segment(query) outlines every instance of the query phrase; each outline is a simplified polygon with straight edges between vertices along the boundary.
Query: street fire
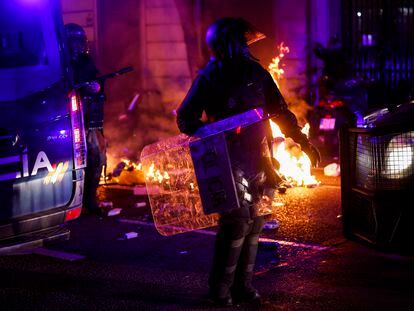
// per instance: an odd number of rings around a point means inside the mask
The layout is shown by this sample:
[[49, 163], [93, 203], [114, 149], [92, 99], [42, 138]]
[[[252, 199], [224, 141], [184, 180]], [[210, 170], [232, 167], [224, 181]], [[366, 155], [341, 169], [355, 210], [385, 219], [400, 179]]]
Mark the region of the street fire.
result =
[[284, 42], [282, 42], [277, 46], [279, 53], [275, 58], [273, 58], [271, 63], [269, 64], [268, 69], [269, 73], [272, 75], [273, 79], [277, 85], [279, 88], [280, 86], [280, 80], [285, 72], [283, 68], [282, 69], [281, 60], [286, 56], [284, 55], [290, 52], [289, 47], [284, 45]]
[[154, 162], [145, 170], [140, 162], [136, 163], [128, 159], [121, 159], [121, 161], [107, 178], [107, 182], [109, 180], [112, 182], [124, 185], [132, 185], [143, 184], [147, 181], [154, 182], [161, 184], [164, 183], [168, 183], [170, 177], [167, 172], [162, 172], [154, 166]]
[[[311, 173], [311, 163], [309, 158], [291, 138], [286, 138], [276, 123], [270, 121], [272, 131], [272, 135], [274, 139], [273, 144], [273, 156], [280, 164], [278, 171], [287, 181], [292, 186], [312, 186], [320, 184]], [[154, 162], [144, 170], [142, 163], [136, 163], [127, 159], [122, 159], [114, 170], [110, 179], [116, 183], [128, 185], [141, 184], [148, 182], [162, 184], [168, 184], [170, 179], [168, 172], [163, 172], [156, 168]], [[301, 131], [308, 136], [309, 128], [309, 124], [306, 124]], [[189, 188], [194, 189], [194, 185], [190, 184]]]
[[162, 173], [157, 169], [156, 171], [155, 166], [153, 162], [150, 167], [148, 172], [146, 174], [146, 180], [152, 181], [156, 181], [161, 184], [163, 181], [168, 182], [168, 181], [170, 178], [168, 172], [164, 172]]
[[306, 123], [302, 129], [301, 132], [307, 136], [308, 138], [309, 136], [310, 127], [309, 123]]
[[[272, 131], [272, 135], [274, 139], [273, 144], [273, 156], [280, 164], [278, 171], [287, 181], [291, 186], [314, 186], [320, 184], [311, 173], [311, 163], [309, 158], [291, 138], [286, 138], [276, 123], [270, 121]], [[162, 184], [168, 184], [170, 179], [168, 172], [163, 172], [156, 168], [153, 162], [145, 171], [141, 163], [136, 163], [126, 159], [122, 159], [121, 163], [122, 170], [117, 175], [117, 177], [112, 177], [113, 181], [122, 184], [141, 184], [148, 182]], [[309, 124], [306, 124], [302, 130], [303, 133], [307, 135], [309, 128]], [[189, 188], [194, 189], [194, 185], [190, 184]]]
[[136, 163], [130, 160], [126, 159], [121, 159], [121, 162], [125, 164], [124, 169], [124, 170], [128, 170], [132, 169], [141, 170], [142, 168], [142, 167], [141, 163]]
[[[270, 121], [272, 131], [272, 135], [274, 139], [273, 146], [273, 157], [280, 163], [279, 172], [289, 183], [295, 186], [315, 186], [319, 184], [315, 177], [311, 173], [311, 162], [309, 158], [291, 138], [286, 138], [284, 134], [281, 131], [278, 125], [272, 121]], [[306, 125], [302, 131], [306, 130]]]
[[[274, 139], [273, 146], [273, 157], [280, 163], [279, 172], [291, 185], [298, 186], [314, 186], [319, 184], [315, 177], [311, 175], [311, 162], [309, 158], [301, 149], [299, 145], [290, 138], [286, 138], [276, 123], [270, 121], [272, 131], [272, 135]], [[268, 70], [279, 89], [285, 71], [283, 68], [282, 60], [290, 51], [289, 47], [284, 45], [283, 41], [277, 46], [278, 50], [278, 54], [268, 66]], [[301, 132], [307, 136], [309, 135], [310, 126], [307, 122]]]

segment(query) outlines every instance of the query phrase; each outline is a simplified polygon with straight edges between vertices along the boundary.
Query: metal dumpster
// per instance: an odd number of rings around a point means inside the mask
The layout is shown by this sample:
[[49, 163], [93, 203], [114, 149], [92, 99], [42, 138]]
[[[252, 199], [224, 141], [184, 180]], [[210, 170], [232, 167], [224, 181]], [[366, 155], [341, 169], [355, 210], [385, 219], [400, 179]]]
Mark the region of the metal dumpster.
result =
[[414, 121], [414, 103], [409, 103], [379, 117], [365, 128], [343, 128], [340, 132], [341, 185], [343, 224], [344, 233], [346, 237], [364, 241], [385, 250], [414, 251], [414, 204], [413, 198], [414, 192]]

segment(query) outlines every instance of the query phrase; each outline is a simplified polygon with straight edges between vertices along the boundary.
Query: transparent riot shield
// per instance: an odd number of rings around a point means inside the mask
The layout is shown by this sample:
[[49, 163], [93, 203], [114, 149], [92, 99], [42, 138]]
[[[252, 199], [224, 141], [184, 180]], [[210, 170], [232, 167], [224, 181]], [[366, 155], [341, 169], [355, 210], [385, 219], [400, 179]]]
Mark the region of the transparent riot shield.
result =
[[[155, 226], [160, 234], [167, 236], [217, 225], [220, 213], [224, 213], [239, 207], [245, 200], [252, 201], [250, 194], [242, 190], [248, 187], [249, 181], [243, 177], [234, 176], [234, 167], [238, 161], [253, 161], [248, 158], [249, 150], [239, 153], [239, 147], [241, 134], [250, 131], [261, 131], [265, 122], [262, 110], [256, 109], [205, 126], [198, 130], [193, 137], [182, 134], [144, 147], [141, 154], [142, 171], [147, 172], [146, 185]], [[255, 201], [254, 208], [257, 215], [272, 214], [272, 203], [261, 199]], [[244, 139], [250, 144], [253, 142]]]

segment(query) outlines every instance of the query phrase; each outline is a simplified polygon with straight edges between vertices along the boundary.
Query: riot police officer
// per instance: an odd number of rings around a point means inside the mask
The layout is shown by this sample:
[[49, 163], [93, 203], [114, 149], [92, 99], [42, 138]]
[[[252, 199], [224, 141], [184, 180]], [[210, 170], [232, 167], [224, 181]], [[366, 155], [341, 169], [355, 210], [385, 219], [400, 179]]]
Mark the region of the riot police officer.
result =
[[106, 144], [103, 131], [104, 105], [105, 97], [102, 83], [96, 81], [98, 71], [92, 58], [89, 53], [87, 37], [84, 29], [80, 26], [73, 23], [65, 24], [65, 28], [71, 61], [71, 66], [75, 85], [83, 85], [79, 90], [82, 101], [84, 112], [84, 118], [87, 146], [87, 166], [85, 172], [84, 200], [83, 204], [86, 210], [94, 214], [101, 215], [102, 212], [97, 203], [96, 193], [103, 167], [106, 163]]
[[[201, 120], [204, 111], [209, 122], [214, 122], [251, 109], [260, 107], [276, 121], [286, 136], [294, 139], [308, 155], [314, 164], [319, 160], [319, 153], [309, 142], [306, 136], [302, 133], [295, 117], [286, 104], [271, 76], [249, 52], [248, 42], [257, 40], [261, 36], [246, 20], [235, 18], [222, 18], [213, 23], [207, 30], [206, 41], [212, 56], [208, 64], [203, 68], [194, 81], [187, 95], [177, 110], [177, 123], [181, 132], [191, 135], [204, 124]], [[247, 204], [240, 204], [240, 207], [220, 216], [218, 232], [216, 237], [214, 259], [209, 279], [210, 297], [219, 305], [231, 306], [234, 300], [252, 302], [260, 301], [260, 295], [252, 285], [252, 279], [259, 238], [265, 218], [256, 216], [252, 207]], [[259, 160], [261, 154], [260, 143], [268, 135], [264, 137], [251, 137], [248, 143], [241, 144], [230, 152], [235, 160], [243, 159], [243, 154], [250, 153]], [[260, 172], [254, 172], [258, 164], [246, 161], [232, 167], [235, 178], [241, 175], [251, 182]], [[252, 186], [250, 191], [256, 198], [260, 196], [259, 187]], [[266, 178], [270, 181], [275, 180], [268, 172]], [[278, 186], [273, 182], [273, 188]]]

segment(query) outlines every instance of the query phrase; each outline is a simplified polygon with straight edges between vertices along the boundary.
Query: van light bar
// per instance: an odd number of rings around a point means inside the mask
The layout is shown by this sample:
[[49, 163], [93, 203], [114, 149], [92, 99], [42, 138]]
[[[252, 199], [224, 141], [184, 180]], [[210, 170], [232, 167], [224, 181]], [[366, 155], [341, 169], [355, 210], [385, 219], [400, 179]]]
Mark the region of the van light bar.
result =
[[81, 140], [80, 135], [80, 130], [79, 128], [75, 128], [74, 131], [74, 139], [75, 143], [80, 143]]
[[75, 169], [85, 168], [86, 164], [86, 139], [84, 129], [82, 110], [82, 104], [77, 94], [74, 91], [69, 94], [69, 103], [71, 115], [72, 135], [74, 151], [74, 165]]
[[71, 106], [72, 112], [74, 112], [78, 111], [78, 100], [76, 94], [73, 94], [71, 97]]

